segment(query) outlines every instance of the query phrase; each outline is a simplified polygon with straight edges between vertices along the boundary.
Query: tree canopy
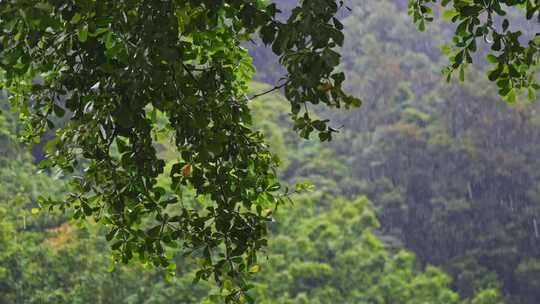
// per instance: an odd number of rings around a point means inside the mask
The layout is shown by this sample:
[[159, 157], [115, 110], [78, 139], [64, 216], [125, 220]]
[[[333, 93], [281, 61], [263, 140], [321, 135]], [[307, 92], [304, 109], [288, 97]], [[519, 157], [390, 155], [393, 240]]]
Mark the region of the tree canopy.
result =
[[[298, 190], [280, 186], [275, 171], [280, 161], [270, 153], [262, 135], [253, 129], [248, 102], [267, 92], [250, 93], [247, 85], [255, 72], [244, 44], [258, 38], [277, 55], [287, 74], [270, 91], [282, 89], [289, 103], [294, 128], [305, 138], [317, 131], [320, 141], [329, 141], [336, 130], [328, 120], [318, 118], [309, 110], [312, 105], [323, 104], [331, 108], [360, 106], [360, 100], [344, 92], [345, 73], [339, 71], [340, 59], [339, 48], [344, 44], [343, 25], [336, 15], [347, 8], [342, 0], [303, 0], [284, 17], [276, 3], [250, 0], [120, 1], [18, 1], [0, 1], [0, 65], [3, 75], [2, 88], [8, 91], [11, 104], [25, 125], [23, 136], [28, 142], [39, 142], [46, 132], [55, 132], [44, 148], [47, 156], [40, 165], [44, 170], [54, 169], [71, 181], [71, 193], [63, 201], [40, 197], [42, 206], [72, 210], [75, 218], [90, 217], [109, 228], [107, 235], [119, 261], [127, 262], [134, 258], [166, 267], [170, 264], [165, 247], [181, 245], [186, 253], [205, 257], [196, 276], [202, 279], [214, 278], [220, 283], [231, 277], [242, 288], [246, 288], [245, 278], [258, 269], [256, 253], [266, 245], [267, 224], [278, 207]], [[520, 30], [512, 31], [508, 20], [495, 19], [514, 7], [529, 19], [540, 11], [540, 1], [515, 1], [444, 1], [440, 4], [454, 7], [441, 14], [458, 23], [449, 73], [458, 70], [462, 79], [465, 66], [471, 62], [479, 38], [493, 44], [487, 59], [495, 65], [488, 77], [500, 87], [499, 93], [511, 100], [525, 87], [533, 97], [538, 86], [535, 74], [540, 56], [540, 36], [536, 34], [524, 42]], [[433, 18], [431, 6], [440, 2], [431, 0], [410, 1], [409, 10], [422, 31]], [[171, 140], [176, 146], [176, 162], [167, 167], [154, 146], [161, 140]], [[194, 196], [205, 204], [193, 206], [186, 199]]]
[[[276, 93], [265, 96], [251, 107], [255, 122], [254, 127], [261, 130], [274, 143], [272, 151], [287, 160], [280, 168], [298, 173], [289, 176], [294, 179], [309, 178], [327, 186], [295, 196], [294, 205], [288, 204], [275, 215], [276, 223], [270, 224], [269, 244], [265, 253], [266, 259], [253, 279], [251, 289], [238, 296], [239, 301], [274, 304], [329, 303], [375, 303], [492, 304], [502, 304], [501, 292], [495, 287], [475, 289], [474, 295], [462, 296], [450, 289], [454, 278], [435, 266], [424, 266], [421, 259], [405, 249], [392, 249], [381, 235], [380, 225], [375, 216], [376, 205], [361, 195], [349, 200], [341, 195], [351, 195], [344, 187], [334, 194], [328, 189], [347, 184], [343, 180], [348, 168], [340, 164], [331, 148], [316, 141], [300, 141], [287, 123], [285, 99]], [[17, 124], [14, 115], [4, 112], [0, 121], [0, 146], [11, 152], [0, 154], [0, 243], [3, 249], [0, 255], [0, 302], [19, 304], [117, 303], [134, 304], [185, 303], [222, 304], [226, 295], [234, 290], [234, 284], [228, 280], [223, 281], [223, 292], [211, 282], [193, 283], [201, 256], [183, 256], [179, 250], [170, 255], [171, 262], [177, 265], [176, 269], [154, 269], [137, 264], [110, 266], [110, 251], [104, 236], [107, 230], [100, 225], [89, 221], [69, 221], [67, 216], [52, 212], [42, 212], [36, 215], [36, 195], [41, 194], [59, 195], [66, 190], [62, 183], [45, 174], [36, 176], [30, 153], [18, 145], [16, 138]], [[159, 146], [160, 155], [169, 161], [174, 147], [163, 141]], [[318, 171], [325, 172], [334, 169], [334, 175], [318, 176]], [[169, 271], [177, 273], [173, 278], [168, 275]], [[294, 149], [296, 153], [285, 153]]]

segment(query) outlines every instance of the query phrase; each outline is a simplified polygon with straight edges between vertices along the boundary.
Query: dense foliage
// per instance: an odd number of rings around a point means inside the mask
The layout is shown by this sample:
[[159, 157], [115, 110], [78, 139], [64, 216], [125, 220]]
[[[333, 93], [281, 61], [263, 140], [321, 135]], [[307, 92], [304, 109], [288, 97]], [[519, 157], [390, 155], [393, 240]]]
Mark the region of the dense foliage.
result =
[[494, 66], [488, 73], [490, 81], [495, 81], [499, 89], [499, 94], [506, 97], [511, 102], [516, 101], [516, 95], [524, 88], [528, 90], [530, 100], [535, 99], [535, 91], [540, 88], [536, 74], [540, 58], [540, 31], [525, 34], [510, 21], [508, 8], [513, 6], [520, 7], [522, 20], [537, 19], [531, 22], [535, 24], [540, 23], [540, 0], [505, 0], [501, 1], [487, 0], [414, 0], [409, 2], [409, 8], [421, 31], [425, 30], [426, 22], [433, 21], [433, 6], [440, 3], [444, 7], [451, 7], [444, 11], [443, 15], [457, 25], [453, 42], [453, 47], [445, 47], [452, 53], [451, 64], [445, 71], [449, 77], [458, 70], [460, 79], [464, 79], [464, 70], [466, 66], [473, 63], [473, 54], [477, 52], [479, 40], [490, 44], [491, 51], [487, 58]]
[[[41, 199], [43, 205], [73, 210], [74, 218], [90, 217], [111, 228], [107, 236], [118, 253], [118, 260], [127, 263], [133, 258], [167, 267], [166, 246], [181, 244], [187, 253], [202, 254], [207, 258], [197, 275], [204, 279], [213, 278], [221, 284], [226, 277], [244, 279], [256, 261], [256, 252], [266, 244], [266, 209], [275, 208], [288, 193], [276, 194], [280, 187], [274, 173], [276, 161], [269, 152], [260, 134], [250, 128], [251, 118], [248, 107], [247, 84], [254, 70], [246, 51], [241, 45], [256, 33], [273, 51], [288, 70], [282, 85], [290, 102], [296, 128], [306, 137], [316, 129], [322, 140], [329, 140], [333, 131], [324, 121], [312, 120], [303, 108], [309, 103], [322, 103], [335, 107], [356, 105], [358, 100], [342, 92], [343, 73], [334, 71], [340, 56], [334, 49], [343, 44], [342, 25], [334, 16], [342, 6], [331, 0], [304, 1], [297, 7], [285, 23], [278, 19], [276, 5], [257, 1], [38, 1], [0, 1], [1, 66], [5, 73], [3, 88], [9, 92], [9, 100], [25, 124], [23, 136], [29, 141], [40, 140], [46, 130], [58, 127], [45, 148], [48, 157], [40, 163], [43, 168], [56, 168], [71, 179], [71, 193], [63, 200]], [[165, 173], [165, 162], [157, 156], [154, 145], [160, 138], [173, 138], [176, 148], [176, 162]], [[192, 191], [199, 196], [208, 196], [214, 203], [199, 210], [184, 206], [185, 193]], [[164, 173], [170, 177], [169, 189], [161, 188], [156, 181]], [[162, 115], [167, 120], [160, 125], [155, 117]], [[55, 124], [55, 118], [65, 117], [66, 121]]]
[[[193, 283], [197, 275], [196, 262], [205, 263], [202, 255], [194, 260], [178, 251], [168, 258], [175, 262], [174, 277], [152, 267], [136, 264], [112, 267], [104, 229], [94, 223], [67, 221], [67, 217], [38, 211], [36, 193], [58, 195], [64, 190], [63, 183], [44, 174], [35, 175], [37, 168], [31, 165], [29, 153], [18, 147], [15, 138], [15, 120], [4, 114], [0, 129], [7, 136], [0, 139], [0, 143], [15, 152], [0, 156], [0, 161], [5, 165], [0, 172], [1, 215], [0, 244], [2, 251], [0, 258], [0, 303], [99, 303], [223, 303], [223, 295], [214, 285], [203, 282]], [[454, 303], [495, 304], [501, 299], [497, 289], [480, 290], [471, 301], [461, 301], [457, 293], [449, 289], [451, 278], [439, 269], [431, 266], [423, 268], [416, 260], [414, 254], [405, 250], [390, 251], [377, 235], [380, 231], [373, 207], [365, 196], [349, 200], [321, 189], [296, 196], [294, 205], [285, 206], [273, 214], [274, 222], [270, 226], [271, 235], [265, 261], [252, 270], [253, 288], [239, 298], [240, 302], [255, 299], [256, 303], [358, 303], [421, 303], [450, 304]], [[252, 107], [260, 123], [256, 125], [270, 138], [282, 140], [275, 153], [281, 154], [291, 149], [293, 144], [301, 144], [288, 128], [283, 127], [288, 117], [276, 114], [275, 109], [284, 106], [284, 100], [275, 95]], [[290, 164], [298, 169], [297, 161], [305, 156], [289, 154]], [[163, 145], [158, 148], [163, 156], [175, 147]], [[225, 295], [233, 286], [232, 282], [224, 281]], [[300, 153], [311, 153], [306, 146]], [[306, 162], [305, 172], [312, 170]], [[324, 157], [315, 162], [325, 162]]]

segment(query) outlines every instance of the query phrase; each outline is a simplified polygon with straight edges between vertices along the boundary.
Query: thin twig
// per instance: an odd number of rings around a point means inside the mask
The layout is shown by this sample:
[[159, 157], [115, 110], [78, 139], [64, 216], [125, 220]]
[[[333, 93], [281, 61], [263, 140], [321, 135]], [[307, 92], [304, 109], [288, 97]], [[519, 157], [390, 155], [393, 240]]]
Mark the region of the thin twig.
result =
[[288, 80], [288, 81], [280, 85], [277, 85], [270, 89], [261, 93], [253, 95], [254, 96], [248, 97], [249, 102], [250, 101], [254, 99], [265, 95], [280, 89], [284, 87], [290, 83], [290, 80]]
[[192, 72], [187, 66], [186, 64], [182, 63], [182, 65], [184, 69], [195, 82], [196, 82], [197, 86], [199, 86], [199, 82], [197, 78], [196, 78]]

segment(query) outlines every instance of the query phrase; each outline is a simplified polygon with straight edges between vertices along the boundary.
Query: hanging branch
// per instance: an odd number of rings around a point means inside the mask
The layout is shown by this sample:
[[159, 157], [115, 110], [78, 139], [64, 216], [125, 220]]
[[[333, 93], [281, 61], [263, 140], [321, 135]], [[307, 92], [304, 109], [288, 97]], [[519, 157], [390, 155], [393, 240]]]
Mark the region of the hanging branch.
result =
[[277, 85], [272, 88], [265, 91], [261, 93], [256, 94], [250, 97], [248, 97], [248, 102], [252, 100], [265, 95], [271, 93], [284, 87], [290, 83], [290, 80], [287, 80], [286, 82], [280, 85]]

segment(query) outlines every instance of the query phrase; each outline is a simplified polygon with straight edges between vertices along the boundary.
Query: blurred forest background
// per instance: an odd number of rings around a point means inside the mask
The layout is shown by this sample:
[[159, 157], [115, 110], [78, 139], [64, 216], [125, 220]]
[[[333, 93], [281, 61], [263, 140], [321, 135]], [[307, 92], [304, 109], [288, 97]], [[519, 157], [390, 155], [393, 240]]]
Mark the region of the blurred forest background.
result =
[[[346, 44], [342, 51], [349, 92], [364, 99], [361, 109], [348, 111], [312, 110], [341, 130], [330, 143], [301, 140], [293, 131], [287, 114], [289, 105], [277, 92], [252, 101], [254, 121], [282, 162], [280, 174], [285, 183], [312, 182], [313, 189], [295, 196], [293, 204], [279, 210], [271, 227], [272, 234], [261, 271], [254, 276], [255, 288], [249, 293], [259, 303], [293, 304], [307, 303], [403, 303], [540, 304], [540, 138], [539, 106], [524, 99], [509, 105], [499, 98], [495, 86], [485, 77], [482, 52], [476, 57], [477, 65], [469, 69], [465, 82], [445, 82], [440, 72], [447, 61], [442, 44], [450, 38], [453, 30], [449, 24], [432, 24], [425, 33], [419, 33], [407, 14], [407, 0], [381, 0], [377, 1], [348, 1], [352, 11], [342, 16], [346, 31]], [[144, 265], [110, 266], [110, 253], [104, 232], [97, 225], [67, 221], [68, 215], [40, 211], [37, 201], [40, 195], [60, 196], [70, 190], [53, 174], [37, 174], [36, 162], [42, 157], [39, 146], [30, 151], [16, 143], [19, 126], [4, 101], [0, 118], [0, 303], [213, 303], [211, 295], [219, 292], [210, 282], [192, 284], [194, 260], [183, 257], [179, 250], [176, 257], [176, 278]], [[271, 52], [254, 44], [246, 46], [253, 56], [257, 71], [253, 92], [262, 92], [277, 83], [282, 72]], [[162, 158], [175, 159], [166, 141], [160, 147]], [[293, 5], [297, 1], [281, 0], [283, 5]], [[530, 25], [513, 22], [526, 31]], [[194, 199], [193, 204], [205, 203]]]

